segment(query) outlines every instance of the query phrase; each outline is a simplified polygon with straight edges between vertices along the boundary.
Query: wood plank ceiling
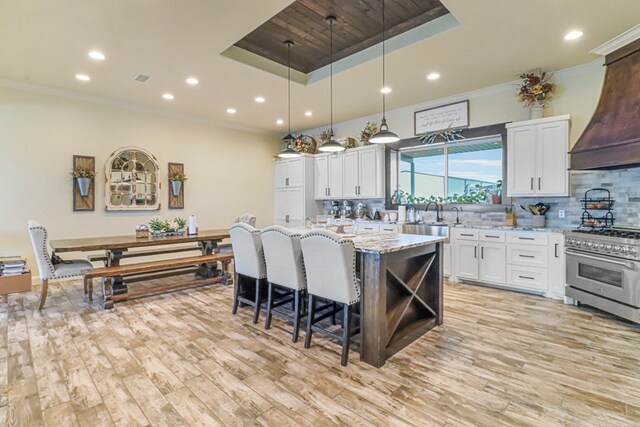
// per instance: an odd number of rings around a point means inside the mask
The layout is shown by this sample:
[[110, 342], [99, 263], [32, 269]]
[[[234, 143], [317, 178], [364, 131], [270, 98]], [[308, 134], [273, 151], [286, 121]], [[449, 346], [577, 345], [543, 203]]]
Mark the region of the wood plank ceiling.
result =
[[[334, 61], [344, 58], [381, 42], [382, 38], [382, 0], [297, 0], [235, 44], [236, 46], [284, 65], [287, 65], [287, 50], [283, 43], [288, 39], [293, 40], [295, 45], [292, 51], [292, 68], [306, 74], [329, 64], [330, 60], [329, 41], [329, 28], [324, 19], [332, 14], [339, 19], [334, 30]], [[385, 5], [387, 38], [393, 37], [449, 13], [445, 6], [438, 0], [388, 0]]]

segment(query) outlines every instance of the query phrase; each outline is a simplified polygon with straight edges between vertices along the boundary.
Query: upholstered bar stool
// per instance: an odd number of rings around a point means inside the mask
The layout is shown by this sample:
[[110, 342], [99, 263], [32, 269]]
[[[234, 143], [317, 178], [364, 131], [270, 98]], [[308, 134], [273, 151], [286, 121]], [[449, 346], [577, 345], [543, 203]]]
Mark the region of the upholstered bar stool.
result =
[[[245, 223], [255, 227], [256, 223], [256, 218], [252, 213], [246, 213], [239, 216], [235, 218], [235, 223]], [[227, 243], [221, 243], [223, 244], [218, 244], [213, 253], [227, 253], [232, 252], [232, 248], [231, 244]], [[222, 270], [228, 275], [228, 271], [229, 261], [223, 261], [222, 264]]]
[[[243, 303], [248, 305], [254, 307], [253, 324], [257, 323], [259, 318], [261, 299], [261, 290], [263, 283], [266, 278], [266, 269], [260, 231], [250, 225], [243, 223], [238, 223], [231, 226], [229, 230], [234, 257], [234, 265], [235, 269], [234, 282], [234, 299], [233, 303], [232, 314], [236, 314], [239, 304]], [[250, 300], [245, 296], [246, 292], [243, 288], [241, 277], [255, 281], [255, 295], [254, 300]]]
[[[301, 316], [301, 309], [306, 288], [306, 281], [303, 262], [302, 250], [300, 244], [300, 234], [291, 232], [282, 226], [272, 226], [262, 230], [261, 235], [267, 269], [268, 294], [265, 325], [265, 329], [269, 329], [272, 321], [272, 310], [293, 301], [294, 305], [292, 342], [297, 342], [299, 334], [299, 328]], [[285, 293], [276, 294], [274, 288], [285, 289]]]
[[[301, 235], [301, 244], [307, 281], [307, 291], [309, 295], [309, 303], [306, 335], [304, 344], [305, 348], [309, 348], [315, 323], [335, 315], [336, 311], [332, 304], [336, 302], [343, 313], [342, 328], [343, 326], [341, 365], [346, 366], [348, 359], [349, 345], [351, 337], [359, 333], [359, 328], [352, 329], [351, 320], [354, 308], [360, 301], [360, 285], [355, 272], [355, 247], [352, 240], [341, 238], [338, 234], [323, 230], [313, 231]], [[316, 299], [327, 300], [329, 304], [316, 309]], [[319, 312], [327, 308], [330, 309], [321, 314]]]
[[[89, 261], [85, 260], [71, 260], [56, 264], [53, 263], [47, 249], [48, 241], [48, 237], [47, 230], [36, 221], [28, 220], [28, 229], [42, 285], [39, 307], [40, 311], [45, 305], [48, 291], [48, 284], [49, 280], [67, 279], [81, 276], [82, 271], [93, 267]], [[90, 291], [85, 283], [84, 294], [86, 299], [92, 300], [92, 288]]]

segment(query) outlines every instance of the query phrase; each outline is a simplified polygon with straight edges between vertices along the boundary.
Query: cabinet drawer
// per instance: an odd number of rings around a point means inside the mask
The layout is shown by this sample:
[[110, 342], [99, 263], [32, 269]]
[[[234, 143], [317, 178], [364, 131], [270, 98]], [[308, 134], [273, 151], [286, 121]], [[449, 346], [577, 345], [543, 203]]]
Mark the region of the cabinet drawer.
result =
[[482, 241], [491, 243], [492, 242], [505, 242], [505, 231], [479, 230], [479, 239]]
[[358, 223], [356, 228], [359, 231], [380, 232], [380, 224], [372, 223]]
[[507, 234], [506, 239], [507, 243], [524, 244], [528, 245], [532, 245], [547, 246], [548, 242], [548, 238], [547, 234], [543, 233], [529, 232], [512, 232]]
[[548, 264], [548, 247], [544, 247], [528, 245], [517, 245], [507, 244], [507, 262], [510, 264], [535, 267], [546, 268]]
[[380, 224], [379, 227], [379, 231], [382, 232], [388, 232], [399, 233], [399, 229], [398, 225]]
[[453, 229], [453, 233], [455, 237], [456, 240], [464, 240], [477, 241], [479, 235], [478, 230], [470, 229]]
[[536, 290], [546, 291], [548, 287], [547, 280], [547, 270], [540, 268], [509, 265], [507, 267], [507, 285], [513, 287]]

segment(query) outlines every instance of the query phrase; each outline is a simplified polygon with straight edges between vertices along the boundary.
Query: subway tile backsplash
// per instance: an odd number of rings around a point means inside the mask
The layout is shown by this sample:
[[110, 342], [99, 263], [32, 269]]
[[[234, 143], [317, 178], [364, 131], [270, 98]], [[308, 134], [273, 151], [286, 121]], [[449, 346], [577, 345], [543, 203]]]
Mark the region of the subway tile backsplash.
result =
[[[512, 199], [519, 227], [532, 225], [531, 215], [521, 209], [520, 205], [525, 206], [542, 202], [551, 206], [550, 210], [547, 214], [547, 226], [551, 228], [575, 228], [579, 226], [582, 209], [580, 201], [586, 191], [593, 188], [605, 188], [611, 192], [611, 196], [615, 201], [613, 211], [616, 226], [640, 228], [640, 168], [629, 169], [590, 171], [571, 171], [571, 197], [546, 197], [516, 198]], [[494, 225], [505, 225], [505, 216], [503, 212], [465, 212], [463, 207], [463, 212], [459, 212], [461, 223], [471, 224]], [[365, 204], [369, 212], [385, 210], [384, 200], [378, 199], [352, 201], [353, 209], [360, 202]], [[448, 222], [454, 222], [457, 213], [445, 210], [443, 219]], [[435, 212], [428, 212], [427, 221], [435, 221]], [[331, 202], [324, 202], [324, 210], [331, 209]], [[565, 218], [559, 218], [559, 210], [565, 210]]]

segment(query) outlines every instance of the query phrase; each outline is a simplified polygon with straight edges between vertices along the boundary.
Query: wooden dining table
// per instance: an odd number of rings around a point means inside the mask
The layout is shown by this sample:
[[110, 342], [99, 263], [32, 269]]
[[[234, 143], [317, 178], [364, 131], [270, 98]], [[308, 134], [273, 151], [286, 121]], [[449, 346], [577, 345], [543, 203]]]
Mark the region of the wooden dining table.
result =
[[[160, 247], [167, 248], [160, 251], [148, 251], [145, 255], [151, 256], [155, 255], [176, 253], [185, 251], [185, 246], [180, 244], [194, 243], [193, 250], [199, 249], [203, 255], [211, 255], [217, 247], [219, 242], [230, 237], [227, 229], [200, 230], [196, 235], [180, 235], [157, 237], [138, 238], [134, 235], [111, 236], [65, 239], [50, 240], [50, 246], [54, 254], [69, 252], [89, 252], [104, 251], [105, 256], [103, 258], [106, 267], [119, 266], [124, 256], [137, 254], [128, 250], [137, 248]], [[111, 279], [111, 289], [114, 295], [128, 293], [128, 288], [124, 277], [118, 276]], [[202, 266], [198, 274], [211, 277], [226, 274], [226, 271], [220, 271], [214, 266]], [[169, 246], [174, 246], [173, 251]], [[202, 271], [203, 268], [210, 271]]]

